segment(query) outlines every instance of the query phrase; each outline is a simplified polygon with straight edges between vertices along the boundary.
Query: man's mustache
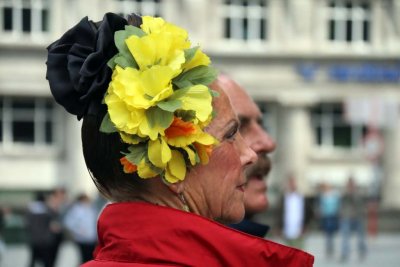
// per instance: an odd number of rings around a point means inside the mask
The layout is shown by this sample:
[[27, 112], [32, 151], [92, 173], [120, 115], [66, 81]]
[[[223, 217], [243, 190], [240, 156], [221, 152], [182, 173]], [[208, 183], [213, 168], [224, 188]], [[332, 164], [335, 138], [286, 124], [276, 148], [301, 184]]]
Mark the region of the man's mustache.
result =
[[245, 173], [248, 178], [256, 176], [262, 178], [264, 177], [270, 172], [271, 168], [271, 161], [269, 157], [264, 153], [260, 154], [258, 154], [258, 158], [257, 161], [246, 168]]

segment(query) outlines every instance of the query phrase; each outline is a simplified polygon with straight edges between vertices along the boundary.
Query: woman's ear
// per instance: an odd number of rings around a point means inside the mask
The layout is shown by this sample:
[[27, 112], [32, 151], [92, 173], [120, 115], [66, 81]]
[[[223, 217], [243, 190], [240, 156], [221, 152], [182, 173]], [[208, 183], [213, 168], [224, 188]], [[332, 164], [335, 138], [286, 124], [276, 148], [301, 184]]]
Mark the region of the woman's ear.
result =
[[182, 182], [178, 182], [173, 184], [169, 184], [167, 185], [171, 191], [178, 195], [184, 192], [184, 187], [185, 189], [184, 182], [185, 181], [180, 181]]

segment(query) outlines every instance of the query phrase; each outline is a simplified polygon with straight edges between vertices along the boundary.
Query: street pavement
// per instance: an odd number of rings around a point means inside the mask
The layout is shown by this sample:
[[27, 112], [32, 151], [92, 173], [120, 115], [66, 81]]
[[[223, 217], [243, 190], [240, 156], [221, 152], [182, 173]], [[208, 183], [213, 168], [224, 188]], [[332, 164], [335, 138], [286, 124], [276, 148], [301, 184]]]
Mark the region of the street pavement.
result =
[[[342, 263], [339, 260], [339, 256], [337, 253], [332, 259], [326, 259], [324, 251], [324, 239], [322, 235], [318, 233], [311, 233], [305, 241], [305, 250], [315, 256], [315, 267], [336, 267], [340, 266], [351, 267], [400, 267], [400, 233], [382, 233], [375, 237], [368, 237], [367, 241], [368, 247], [368, 252], [367, 256], [364, 260], [360, 261], [357, 256], [356, 245], [356, 240], [352, 238], [351, 255], [348, 262]], [[24, 245], [8, 245], [5, 257], [0, 264], [1, 267], [28, 267], [29, 253], [28, 247]], [[71, 242], [64, 242], [61, 248], [56, 267], [75, 267], [79, 265], [79, 257], [77, 249]], [[335, 244], [336, 250], [339, 252], [340, 238], [336, 236]]]

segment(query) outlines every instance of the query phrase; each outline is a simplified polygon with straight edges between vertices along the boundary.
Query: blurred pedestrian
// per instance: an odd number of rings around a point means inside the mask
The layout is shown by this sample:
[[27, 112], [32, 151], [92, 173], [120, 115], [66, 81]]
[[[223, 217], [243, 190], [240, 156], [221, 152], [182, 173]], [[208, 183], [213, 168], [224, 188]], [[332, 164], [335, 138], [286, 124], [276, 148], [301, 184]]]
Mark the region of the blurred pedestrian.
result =
[[64, 221], [66, 228], [72, 236], [73, 240], [77, 245], [79, 249], [81, 257], [81, 263], [87, 262], [93, 258], [93, 252], [95, 248], [97, 241], [97, 233], [96, 228], [98, 213], [96, 208], [89, 197], [85, 194], [80, 194], [77, 198], [75, 202], [71, 207], [65, 214]]
[[347, 261], [350, 255], [350, 239], [352, 232], [356, 232], [358, 243], [358, 251], [360, 259], [364, 259], [366, 255], [367, 250], [365, 238], [365, 225], [366, 203], [364, 198], [361, 194], [356, 184], [354, 179], [350, 177], [347, 182], [346, 186], [346, 190], [341, 199], [340, 220], [340, 231], [342, 236], [341, 257], [341, 261]]
[[64, 210], [66, 206], [66, 189], [62, 187], [58, 187], [53, 189], [47, 199], [46, 203], [49, 209], [51, 217], [51, 229], [53, 236], [53, 244], [49, 251], [51, 263], [51, 266], [54, 266], [57, 258], [60, 246], [63, 241], [64, 235], [62, 219]]
[[309, 222], [312, 216], [312, 209], [308, 202], [306, 202], [304, 195], [298, 191], [296, 179], [292, 174], [290, 174], [287, 183], [285, 192], [281, 201], [280, 208], [280, 226], [282, 230], [282, 234], [285, 241], [287, 245], [301, 249], [304, 247], [304, 235]]
[[31, 255], [29, 266], [34, 267], [38, 263], [45, 267], [53, 267], [51, 251], [55, 241], [55, 237], [51, 227], [52, 217], [49, 209], [45, 202], [45, 196], [43, 192], [38, 192], [36, 196], [34, 201], [28, 204], [27, 216], [26, 217], [27, 233]]
[[5, 254], [6, 247], [3, 237], [4, 239], [3, 234], [5, 227], [5, 210], [1, 205], [0, 208], [0, 266], [2, 266], [2, 261]]
[[321, 228], [325, 235], [326, 240], [325, 249], [327, 257], [332, 257], [334, 253], [334, 236], [338, 229], [339, 225], [339, 214], [340, 200], [340, 196], [332, 187], [329, 183], [323, 183], [321, 186], [321, 190], [320, 195], [318, 201], [318, 211], [320, 222]]
[[271, 162], [268, 155], [274, 151], [276, 146], [274, 141], [263, 128], [262, 123], [262, 115], [258, 107], [242, 87], [226, 75], [221, 74], [215, 83], [222, 87], [229, 96], [233, 109], [237, 114], [240, 121], [240, 126], [239, 130], [248, 146], [256, 152], [258, 157], [256, 162], [248, 167], [245, 172], [247, 179], [244, 194], [245, 217], [240, 223], [229, 225], [233, 228], [259, 237], [264, 237], [270, 226], [259, 223], [254, 220], [255, 215], [265, 211], [268, 206], [268, 201], [266, 193], [267, 189], [267, 184], [265, 178], [271, 168]]

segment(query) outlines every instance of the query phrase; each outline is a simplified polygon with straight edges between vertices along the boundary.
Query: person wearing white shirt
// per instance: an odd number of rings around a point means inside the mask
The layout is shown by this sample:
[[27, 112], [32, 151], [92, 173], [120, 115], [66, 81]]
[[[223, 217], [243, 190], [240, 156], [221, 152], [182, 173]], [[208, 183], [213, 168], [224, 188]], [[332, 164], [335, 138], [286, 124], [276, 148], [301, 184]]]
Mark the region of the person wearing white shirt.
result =
[[78, 196], [76, 201], [67, 212], [64, 219], [65, 226], [70, 233], [74, 241], [78, 246], [80, 251], [82, 263], [86, 262], [92, 259], [92, 255], [96, 245], [97, 241], [97, 234], [96, 227], [98, 214], [96, 209], [87, 195], [83, 194]]

